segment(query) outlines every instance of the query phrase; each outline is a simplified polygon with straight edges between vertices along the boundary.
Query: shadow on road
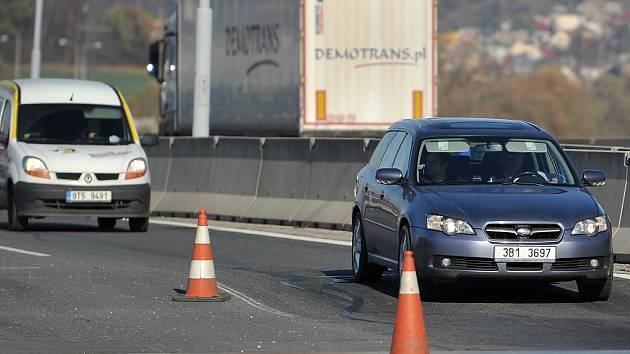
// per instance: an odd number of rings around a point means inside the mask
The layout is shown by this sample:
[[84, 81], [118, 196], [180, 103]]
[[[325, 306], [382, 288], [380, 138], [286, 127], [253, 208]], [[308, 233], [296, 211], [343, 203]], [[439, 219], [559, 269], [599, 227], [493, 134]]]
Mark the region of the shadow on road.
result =
[[[575, 303], [582, 302], [572, 282], [550, 284], [533, 281], [521, 280], [517, 281], [470, 280], [454, 283], [447, 283], [433, 282], [429, 285], [420, 283], [422, 301], [440, 303]], [[397, 297], [399, 285], [397, 275], [393, 272], [386, 272], [379, 282], [361, 284], [361, 285], [392, 297]], [[321, 272], [327, 276], [334, 278], [339, 283], [356, 283], [350, 270], [329, 270]]]
[[[30, 222], [26, 232], [58, 232], [62, 231], [67, 232], [88, 232], [92, 233], [96, 232], [109, 233], [121, 233], [130, 232], [125, 222], [118, 222], [114, 229], [101, 229], [96, 224], [96, 219], [92, 222], [88, 224], [85, 220], [83, 223], [78, 222], [76, 223], [67, 223], [34, 221]], [[7, 222], [0, 222], [0, 229], [8, 230]]]

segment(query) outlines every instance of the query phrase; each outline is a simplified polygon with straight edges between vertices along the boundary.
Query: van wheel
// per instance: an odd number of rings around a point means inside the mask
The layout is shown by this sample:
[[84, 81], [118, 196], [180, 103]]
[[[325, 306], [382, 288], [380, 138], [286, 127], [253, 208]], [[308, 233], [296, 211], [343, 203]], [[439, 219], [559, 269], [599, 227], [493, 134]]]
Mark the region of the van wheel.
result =
[[100, 229], [109, 230], [113, 230], [115, 227], [117, 220], [116, 218], [99, 218], [101, 217], [97, 218], [98, 225]]
[[611, 260], [609, 264], [609, 270], [607, 278], [598, 280], [578, 280], [577, 283], [578, 288], [578, 292], [581, 298], [587, 301], [607, 301], [611, 295], [613, 280], [613, 269], [614, 265], [611, 256]]
[[149, 222], [149, 218], [130, 218], [129, 221], [129, 227], [131, 232], [146, 232], [148, 229]]
[[28, 227], [28, 217], [24, 217], [20, 216], [17, 210], [15, 199], [12, 191], [10, 189], [9, 193], [8, 210], [8, 229], [12, 231], [25, 231]]
[[356, 215], [352, 235], [352, 269], [354, 278], [357, 282], [364, 283], [377, 282], [382, 276], [383, 268], [377, 265], [368, 263], [368, 259], [364, 232], [360, 215]]

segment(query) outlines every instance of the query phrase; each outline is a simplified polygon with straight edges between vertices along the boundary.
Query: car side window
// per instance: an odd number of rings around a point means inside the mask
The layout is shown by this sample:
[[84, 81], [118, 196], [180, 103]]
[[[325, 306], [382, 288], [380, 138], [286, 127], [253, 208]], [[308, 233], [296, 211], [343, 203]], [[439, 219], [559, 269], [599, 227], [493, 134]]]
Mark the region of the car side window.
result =
[[403, 132], [398, 132], [392, 140], [384, 154], [382, 159], [379, 165], [379, 168], [390, 168], [394, 166], [394, 160], [397, 154], [404, 139], [407, 134]]
[[402, 144], [399, 149], [394, 161], [393, 167], [399, 169], [404, 177], [408, 173], [409, 161], [411, 154], [412, 144], [412, 140], [411, 135], [407, 134], [404, 139]]
[[384, 153], [397, 132], [393, 131], [388, 131], [383, 137], [375, 149], [370, 160], [369, 165], [371, 169], [376, 170], [380, 163]]
[[8, 138], [10, 126], [11, 116], [12, 111], [11, 102], [7, 100], [2, 111], [2, 115], [0, 125], [0, 136], [1, 142], [6, 142], [7, 138]]

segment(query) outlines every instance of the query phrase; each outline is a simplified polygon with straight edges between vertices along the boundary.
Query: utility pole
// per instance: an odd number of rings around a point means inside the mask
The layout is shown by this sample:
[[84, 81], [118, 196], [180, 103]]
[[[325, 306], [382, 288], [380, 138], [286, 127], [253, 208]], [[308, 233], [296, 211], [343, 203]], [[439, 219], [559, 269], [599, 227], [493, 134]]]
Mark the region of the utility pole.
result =
[[31, 78], [40, 78], [41, 54], [41, 44], [40, 46], [41, 38], [41, 28], [42, 22], [43, 4], [43, 0], [36, 0], [35, 17], [34, 33], [33, 46], [31, 60]]
[[195, 61], [194, 98], [192, 137], [208, 137], [210, 134], [210, 105], [211, 73], [212, 25], [212, 13], [209, 0], [200, 0], [196, 16], [197, 21], [196, 26]]

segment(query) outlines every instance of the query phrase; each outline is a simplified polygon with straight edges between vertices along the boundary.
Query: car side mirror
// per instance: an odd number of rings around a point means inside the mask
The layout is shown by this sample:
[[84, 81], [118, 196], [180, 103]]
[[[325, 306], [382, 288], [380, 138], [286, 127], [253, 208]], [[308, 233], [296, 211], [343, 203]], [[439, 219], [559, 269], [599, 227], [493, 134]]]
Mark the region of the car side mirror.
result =
[[140, 140], [142, 146], [153, 146], [158, 145], [159, 141], [158, 136], [155, 134], [146, 134], [142, 136]]
[[597, 170], [584, 170], [582, 180], [585, 185], [590, 186], [602, 186], [605, 184], [606, 178], [605, 174], [601, 171]]
[[376, 177], [377, 183], [388, 185], [398, 184], [402, 182], [403, 178], [403, 175], [400, 169], [394, 168], [382, 168], [377, 170]]

